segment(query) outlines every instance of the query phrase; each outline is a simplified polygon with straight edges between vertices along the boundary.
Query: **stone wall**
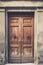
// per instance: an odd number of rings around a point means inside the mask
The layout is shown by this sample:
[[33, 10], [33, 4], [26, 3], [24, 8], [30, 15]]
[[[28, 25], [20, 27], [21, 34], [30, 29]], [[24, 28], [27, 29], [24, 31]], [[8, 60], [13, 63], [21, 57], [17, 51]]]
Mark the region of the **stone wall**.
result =
[[[34, 30], [35, 32], [34, 33], [35, 33], [34, 37], [35, 38], [34, 41], [35, 41], [35, 44], [34, 45], [35, 47], [34, 48], [35, 48], [34, 50], [35, 50], [35, 57], [37, 55], [37, 50], [38, 50], [38, 61], [40, 63], [40, 62], [43, 62], [43, 11], [42, 12], [40, 11], [40, 12], [35, 13], [35, 20], [34, 20], [35, 21], [35, 25], [34, 26], [35, 26], [35, 29]], [[5, 42], [5, 23], [6, 21], [5, 21], [5, 11], [4, 10], [0, 9], [0, 65], [2, 64], [3, 65], [4, 62], [5, 62], [5, 44], [7, 43]], [[38, 33], [36, 33], [37, 32], [37, 28], [38, 28]], [[33, 61], [36, 61], [37, 59]], [[38, 49], [36, 49], [37, 47]], [[37, 18], [37, 17], [39, 17]], [[38, 15], [38, 16], [37, 15]], [[38, 25], [38, 26], [37, 26]], [[36, 39], [37, 39], [37, 40]], [[7, 51], [6, 51], [7, 52]], [[37, 63], [37, 62], [36, 63]]]
[[0, 1], [0, 7], [43, 7], [43, 1]]
[[0, 65], [4, 62], [5, 58], [5, 12], [1, 11], [0, 12]]
[[38, 12], [38, 59], [39, 63], [43, 63], [43, 11], [41, 12], [42, 11]]

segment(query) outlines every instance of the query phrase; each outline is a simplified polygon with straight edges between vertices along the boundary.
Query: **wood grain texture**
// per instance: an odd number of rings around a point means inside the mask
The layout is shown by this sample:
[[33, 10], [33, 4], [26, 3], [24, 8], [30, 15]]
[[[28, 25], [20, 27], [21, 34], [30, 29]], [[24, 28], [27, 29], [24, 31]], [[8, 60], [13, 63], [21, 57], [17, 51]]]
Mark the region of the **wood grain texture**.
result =
[[[11, 16], [9, 16], [9, 37], [8, 35], [9, 39], [9, 62], [25, 62], [29, 62], [29, 58], [32, 63], [31, 58], [34, 58], [34, 33], [33, 30], [34, 32], [34, 28], [33, 25], [34, 27], [33, 21], [34, 23], [34, 18], [31, 14], [25, 15], [27, 14], [23, 15], [25, 14], [19, 15], [21, 14], [14, 16], [14, 14]], [[29, 16], [28, 17], [28, 15], [29, 15]], [[17, 61], [15, 61], [15, 60], [16, 60]]]

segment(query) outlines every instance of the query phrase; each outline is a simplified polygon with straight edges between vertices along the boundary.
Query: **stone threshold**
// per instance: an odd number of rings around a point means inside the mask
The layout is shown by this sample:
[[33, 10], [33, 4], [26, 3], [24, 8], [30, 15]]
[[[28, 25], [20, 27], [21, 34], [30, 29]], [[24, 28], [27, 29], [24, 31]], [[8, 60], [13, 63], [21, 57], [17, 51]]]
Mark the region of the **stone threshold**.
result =
[[12, 64], [9, 63], [4, 65], [38, 65], [34, 63], [24, 63], [18, 64], [14, 64], [10, 63]]

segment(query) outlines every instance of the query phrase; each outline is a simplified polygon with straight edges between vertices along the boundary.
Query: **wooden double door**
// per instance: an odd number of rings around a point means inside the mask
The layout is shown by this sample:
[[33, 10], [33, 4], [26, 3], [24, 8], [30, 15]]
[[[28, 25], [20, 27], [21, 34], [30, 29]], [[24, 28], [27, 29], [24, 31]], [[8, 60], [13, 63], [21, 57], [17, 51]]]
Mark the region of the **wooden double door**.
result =
[[34, 18], [33, 13], [9, 13], [8, 19], [9, 18], [8, 24], [9, 22], [8, 27], [9, 27], [8, 30], [8, 41], [9, 39], [8, 46], [8, 62], [11, 63], [24, 63], [33, 62], [34, 60], [34, 27], [33, 22], [34, 24]]

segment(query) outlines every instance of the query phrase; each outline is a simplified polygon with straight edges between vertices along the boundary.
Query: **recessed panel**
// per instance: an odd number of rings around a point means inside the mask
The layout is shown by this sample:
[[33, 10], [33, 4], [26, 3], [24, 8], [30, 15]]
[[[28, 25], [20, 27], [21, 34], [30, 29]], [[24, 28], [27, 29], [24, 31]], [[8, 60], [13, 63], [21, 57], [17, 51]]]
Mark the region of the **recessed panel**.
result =
[[32, 49], [28, 47], [24, 47], [26, 48], [23, 48], [23, 55], [27, 57], [28, 55], [28, 57], [32, 57]]
[[24, 33], [23, 31], [24, 35], [24, 43], [26, 43], [27, 45], [27, 43], [30, 44], [31, 44], [31, 27], [24, 27], [23, 29]]
[[10, 57], [15, 58], [13, 57], [20, 56], [20, 49], [18, 48], [11, 48], [9, 52], [10, 53]]
[[18, 43], [18, 39], [19, 31], [18, 27], [10, 27], [9, 33], [11, 33], [9, 35], [10, 39], [10, 43]]
[[23, 21], [23, 23], [31, 23], [31, 18], [29, 16], [28, 18], [24, 18]]
[[10, 17], [10, 22], [8, 23], [18, 23], [18, 18], [12, 17]]

